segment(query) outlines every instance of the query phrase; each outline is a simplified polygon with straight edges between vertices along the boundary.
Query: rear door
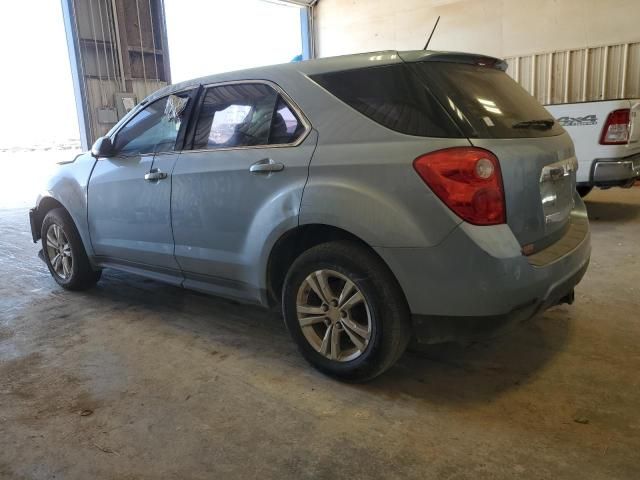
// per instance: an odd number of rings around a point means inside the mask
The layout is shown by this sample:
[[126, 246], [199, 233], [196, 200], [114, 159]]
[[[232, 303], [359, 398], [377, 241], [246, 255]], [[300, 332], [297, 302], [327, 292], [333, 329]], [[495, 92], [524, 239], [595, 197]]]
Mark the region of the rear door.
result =
[[172, 220], [175, 239], [175, 255], [185, 277], [185, 287], [209, 291], [219, 294], [245, 298], [256, 297], [255, 285], [258, 259], [254, 257], [272, 232], [296, 226], [302, 193], [308, 174], [308, 168], [316, 143], [317, 136], [303, 116], [276, 86], [267, 82], [245, 82], [208, 87], [203, 93], [194, 130], [192, 149], [181, 154], [173, 172]]
[[573, 144], [569, 136], [542, 105], [500, 69], [482, 65], [427, 61], [413, 64], [417, 74], [424, 78], [427, 86], [458, 123], [474, 146], [490, 150], [499, 158], [505, 192], [507, 223], [522, 246], [533, 244], [536, 249], [554, 241], [562, 234], [574, 204], [577, 165]]

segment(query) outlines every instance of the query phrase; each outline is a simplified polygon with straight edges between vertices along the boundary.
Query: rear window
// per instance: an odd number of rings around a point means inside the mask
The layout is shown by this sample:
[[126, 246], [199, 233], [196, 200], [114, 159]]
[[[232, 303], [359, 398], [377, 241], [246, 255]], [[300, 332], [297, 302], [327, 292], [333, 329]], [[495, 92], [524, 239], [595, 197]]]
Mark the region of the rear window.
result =
[[351, 70], [315, 75], [311, 78], [335, 96], [372, 120], [392, 130], [415, 136], [459, 138], [464, 136], [439, 103], [429, 92], [419, 77], [405, 63], [386, 66]]
[[503, 71], [491, 68], [464, 64], [436, 62], [419, 62], [411, 65], [418, 75], [425, 79], [431, 91], [459, 124], [468, 137], [485, 138], [513, 138], [542, 137], [558, 135], [564, 131], [549, 112], [533, 97]]

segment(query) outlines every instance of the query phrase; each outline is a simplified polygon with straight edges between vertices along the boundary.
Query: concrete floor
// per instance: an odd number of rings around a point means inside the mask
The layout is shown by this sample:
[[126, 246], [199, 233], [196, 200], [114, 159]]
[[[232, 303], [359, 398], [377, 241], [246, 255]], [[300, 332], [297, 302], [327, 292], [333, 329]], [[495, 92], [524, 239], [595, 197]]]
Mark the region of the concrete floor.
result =
[[36, 255], [37, 247], [31, 243], [24, 209], [0, 210], [0, 478], [142, 479], [173, 478], [333, 478], [498, 479], [632, 479], [640, 476], [640, 254], [640, 187], [629, 190], [596, 191], [587, 198], [593, 229], [592, 266], [576, 292], [576, 304], [555, 308], [509, 335], [465, 348], [449, 347], [405, 355], [391, 372], [366, 386], [340, 384], [315, 372], [299, 356], [280, 319], [262, 310], [204, 296], [108, 270], [96, 290], [73, 294], [57, 287]]

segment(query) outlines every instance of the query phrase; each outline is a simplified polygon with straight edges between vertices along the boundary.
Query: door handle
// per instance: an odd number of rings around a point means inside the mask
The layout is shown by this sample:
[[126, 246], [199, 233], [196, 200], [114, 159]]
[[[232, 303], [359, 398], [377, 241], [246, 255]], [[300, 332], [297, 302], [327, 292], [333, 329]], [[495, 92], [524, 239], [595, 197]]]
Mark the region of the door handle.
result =
[[145, 174], [144, 179], [147, 181], [156, 181], [167, 178], [167, 173], [163, 172], [158, 169], [151, 169], [149, 173]]
[[266, 173], [282, 171], [284, 169], [284, 165], [282, 163], [276, 162], [269, 158], [258, 161], [251, 165], [249, 171], [253, 173]]

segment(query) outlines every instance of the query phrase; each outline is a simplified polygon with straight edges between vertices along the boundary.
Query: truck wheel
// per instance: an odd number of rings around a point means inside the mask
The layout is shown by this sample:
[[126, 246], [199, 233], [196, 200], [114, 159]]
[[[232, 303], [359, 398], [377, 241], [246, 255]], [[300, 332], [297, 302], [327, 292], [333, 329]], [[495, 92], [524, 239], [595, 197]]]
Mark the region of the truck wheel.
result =
[[94, 271], [91, 267], [82, 242], [75, 226], [68, 213], [63, 208], [56, 208], [47, 213], [42, 223], [41, 232], [43, 257], [52, 276], [59, 285], [68, 290], [82, 290], [94, 286], [101, 276], [101, 271]]
[[584, 198], [586, 196], [592, 191], [593, 187], [591, 186], [577, 186], [576, 189], [580, 196], [580, 197]]
[[306, 251], [295, 260], [286, 277], [282, 297], [284, 317], [288, 329], [306, 360], [319, 370], [329, 375], [348, 381], [364, 381], [379, 375], [392, 366], [405, 350], [411, 336], [410, 313], [404, 296], [396, 280], [383, 262], [374, 254], [354, 242], [336, 241], [316, 246]]

